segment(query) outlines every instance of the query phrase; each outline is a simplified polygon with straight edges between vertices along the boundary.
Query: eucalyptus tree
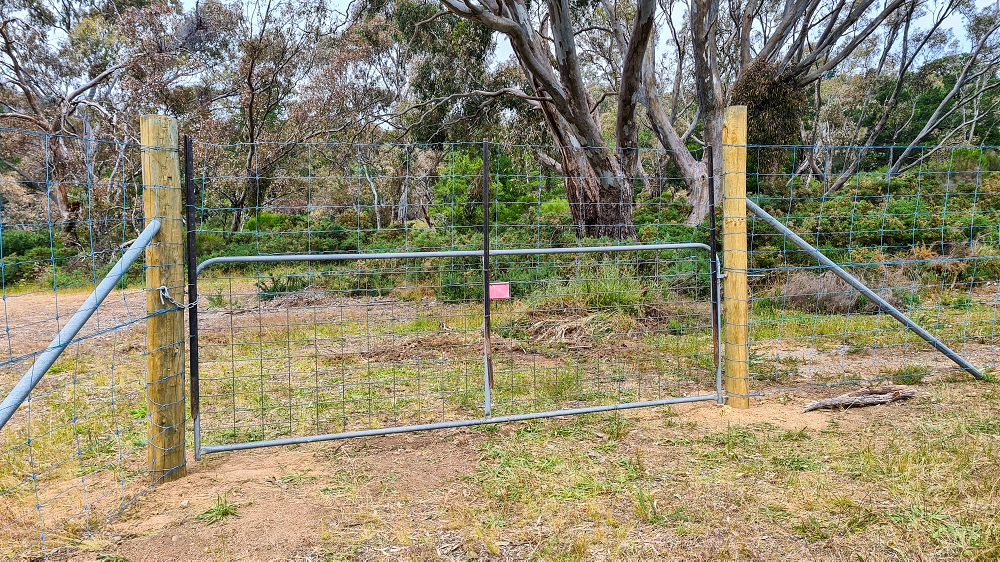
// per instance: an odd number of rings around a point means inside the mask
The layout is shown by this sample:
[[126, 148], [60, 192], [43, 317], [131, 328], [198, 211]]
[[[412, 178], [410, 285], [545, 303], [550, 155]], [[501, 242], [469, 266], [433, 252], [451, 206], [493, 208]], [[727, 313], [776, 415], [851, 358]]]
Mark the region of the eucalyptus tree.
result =
[[623, 68], [617, 90], [618, 106], [615, 127], [616, 146], [612, 146], [606, 139], [596, 112], [597, 104], [586, 82], [576, 39], [578, 28], [574, 15], [574, 8], [568, 0], [551, 0], [546, 4], [536, 3], [530, 6], [521, 0], [482, 1], [442, 0], [444, 7], [452, 13], [480, 24], [508, 38], [532, 93], [509, 87], [491, 95], [506, 94], [520, 98], [540, 110], [561, 156], [561, 170], [566, 178], [566, 193], [575, 222], [586, 236], [621, 238], [633, 238], [635, 234], [633, 215], [634, 194], [633, 179], [637, 176], [635, 152], [638, 135], [636, 112], [642, 87], [641, 68], [654, 29], [655, 0], [638, 0], [630, 32], [620, 34]]
[[[796, 172], [822, 178], [827, 193], [837, 191], [846, 185], [872, 153], [879, 152], [881, 162], [893, 173], [915, 166], [941, 149], [958, 144], [976, 144], [988, 139], [1000, 103], [1000, 10], [993, 6], [978, 8], [972, 3], [958, 0], [946, 0], [939, 3], [908, 2], [897, 16], [888, 21], [878, 43], [846, 60], [837, 72], [823, 81], [823, 88], [815, 88], [811, 130], [804, 137], [805, 144], [828, 147], [807, 150]], [[962, 27], [952, 28], [947, 23], [956, 19], [963, 21]], [[879, 149], [888, 145], [903, 146], [898, 150]], [[936, 145], [931, 149], [917, 148], [929, 143]], [[964, 31], [964, 43], [955, 35]], [[848, 146], [852, 149], [838, 149], [834, 146]]]
[[[688, 222], [699, 223], [707, 213], [707, 172], [703, 158], [696, 157], [700, 145], [721, 145], [722, 112], [730, 102], [766, 107], [778, 91], [781, 123], [761, 121], [751, 127], [751, 137], [759, 130], [787, 133], [807, 109], [802, 90], [824, 77], [874, 36], [910, 0], [888, 0], [882, 5], [873, 0], [787, 0], [783, 2], [700, 0], [680, 2], [646, 0], [585, 2], [558, 0], [530, 4], [520, 0], [439, 0], [446, 10], [507, 36], [530, 86], [529, 92], [506, 90], [500, 93], [517, 96], [541, 110], [551, 134], [562, 153], [562, 170], [569, 179], [566, 191], [578, 223], [584, 225], [584, 234], [629, 237], [635, 234], [632, 226], [633, 180], [638, 174], [634, 149], [638, 131], [637, 109], [642, 104], [652, 129], [662, 146], [669, 150], [686, 181], [693, 209]], [[587, 33], [603, 34], [620, 56], [621, 70], [612, 92], [617, 98], [613, 143], [607, 141], [595, 112], [597, 103], [585, 80], [578, 36]], [[609, 22], [604, 26], [585, 25], [581, 14], [603, 9]], [[665, 58], [656, 58], [656, 32], [671, 34]], [[683, 119], [684, 96], [690, 96], [690, 118]], [[674, 90], [668, 95], [663, 87], [672, 81]]]
[[261, 206], [284, 193], [276, 191], [275, 172], [308, 141], [329, 140], [341, 132], [370, 130], [372, 123], [363, 123], [384, 96], [370, 85], [372, 66], [357, 64], [368, 56], [352, 34], [343, 32], [344, 17], [323, 0], [253, 0], [228, 4], [216, 1], [201, 3], [195, 16], [203, 41], [193, 42], [189, 56], [200, 61], [201, 68], [192, 84], [178, 84], [174, 89], [181, 98], [190, 89], [183, 111], [187, 129], [200, 139], [229, 146], [233, 156], [226, 161], [239, 181], [226, 181], [217, 186], [231, 212], [229, 231], [242, 230], [248, 208]]
[[[113, 89], [122, 72], [135, 63], [139, 55], [122, 42], [117, 11], [103, 11], [90, 2], [63, 2], [43, 0], [15, 0], [0, 3], [0, 124], [34, 130], [45, 134], [45, 145], [34, 150], [25, 144], [21, 148], [28, 154], [17, 163], [0, 155], [0, 165], [9, 168], [46, 194], [71, 241], [79, 205], [71, 200], [70, 185], [89, 180], [94, 174], [93, 166], [96, 144], [86, 142], [84, 150], [76, 150], [70, 146], [76, 139], [94, 137], [104, 124], [116, 129], [121, 125], [114, 107]], [[87, 153], [85, 158], [75, 158], [74, 153]]]

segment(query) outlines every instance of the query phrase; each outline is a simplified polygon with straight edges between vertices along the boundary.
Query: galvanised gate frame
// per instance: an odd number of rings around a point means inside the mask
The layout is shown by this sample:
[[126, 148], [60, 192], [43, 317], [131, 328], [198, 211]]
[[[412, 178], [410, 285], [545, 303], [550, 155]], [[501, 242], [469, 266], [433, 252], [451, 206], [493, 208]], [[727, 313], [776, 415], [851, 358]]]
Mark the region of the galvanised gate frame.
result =
[[[489, 338], [484, 339], [483, 354], [483, 377], [484, 401], [482, 418], [364, 430], [213, 446], [201, 446], [197, 310], [193, 307], [190, 314], [191, 330], [190, 345], [192, 393], [192, 411], [196, 457], [207, 453], [350, 438], [515, 421], [699, 401], [723, 401], [721, 369], [716, 369], [716, 392], [706, 395], [670, 398], [656, 400], [547, 411], [496, 417], [491, 417], [492, 403], [490, 376], [492, 359], [489, 348]], [[280, 263], [314, 261], [338, 262], [364, 260], [373, 260], [476, 257], [484, 254], [474, 251], [443, 251], [439, 252], [409, 252], [365, 254], [296, 255], [219, 257], [204, 261], [195, 268], [195, 276], [214, 265], [244, 263]], [[710, 252], [710, 246], [698, 243], [672, 244], [563, 248], [535, 248], [496, 250], [489, 254], [496, 256], [529, 256], [553, 254], [617, 253], [634, 251], [689, 250], [704, 250]], [[718, 334], [718, 307], [713, 305], [713, 334]], [[715, 290], [717, 283], [713, 282], [713, 294], [717, 294]], [[489, 291], [485, 290], [485, 299], [489, 299]], [[190, 294], [195, 294], [196, 286]]]
[[[709, 244], [687, 243], [549, 248], [489, 249], [489, 144], [484, 143], [483, 203], [484, 207], [484, 249], [480, 251], [454, 251], [273, 255], [216, 257], [198, 263], [195, 241], [195, 198], [190, 139], [186, 139], [185, 148], [186, 155], [188, 247], [190, 359], [191, 395], [191, 415], [193, 419], [195, 457], [200, 460], [203, 454], [265, 447], [308, 443], [342, 439], [461, 427], [666, 405], [706, 401], [725, 402], [722, 384], [721, 338], [720, 275], [717, 255], [714, 210], [714, 180], [709, 176], [710, 210]], [[206, 269], [223, 264], [318, 262], [340, 263], [364, 260], [419, 260], [431, 258], [469, 258], [482, 257], [483, 291], [483, 392], [482, 417], [432, 423], [404, 425], [285, 438], [253, 440], [210, 446], [202, 446], [198, 310], [198, 278]], [[492, 359], [490, 339], [490, 257], [571, 254], [617, 254], [642, 251], [659, 251], [700, 250], [708, 253], [710, 269], [711, 321], [715, 370], [715, 393], [690, 396], [679, 396], [654, 400], [618, 402], [612, 404], [541, 411], [511, 415], [493, 416], [492, 383]]]

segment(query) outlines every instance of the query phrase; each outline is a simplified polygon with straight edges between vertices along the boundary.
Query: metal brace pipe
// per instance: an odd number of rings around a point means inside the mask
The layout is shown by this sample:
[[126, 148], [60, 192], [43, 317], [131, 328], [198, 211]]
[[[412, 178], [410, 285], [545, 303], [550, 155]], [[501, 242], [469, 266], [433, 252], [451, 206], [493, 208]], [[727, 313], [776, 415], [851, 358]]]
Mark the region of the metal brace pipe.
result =
[[49, 346], [40, 352], [37, 359], [0, 404], [0, 430], [5, 425], [69, 344], [142, 253], [160, 229], [160, 221], [152, 220], [141, 233], [90, 295], [85, 302], [59, 332]]
[[748, 198], [747, 205], [748, 209], [782, 234], [795, 245], [812, 256], [823, 265], [830, 268], [835, 274], [876, 304], [883, 310], [911, 330], [978, 380], [988, 380], [986, 376], [974, 366], [943, 343], [864, 284], [795, 233]]

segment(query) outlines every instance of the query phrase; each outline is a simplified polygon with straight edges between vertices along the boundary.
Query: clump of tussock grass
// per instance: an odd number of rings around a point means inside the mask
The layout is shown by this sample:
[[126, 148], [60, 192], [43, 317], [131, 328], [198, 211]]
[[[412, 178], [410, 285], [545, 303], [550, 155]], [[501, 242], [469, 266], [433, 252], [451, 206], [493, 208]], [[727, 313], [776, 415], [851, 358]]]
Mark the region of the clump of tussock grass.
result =
[[520, 301], [510, 310], [498, 313], [496, 324], [503, 333], [537, 341], [578, 341], [637, 332], [652, 332], [665, 331], [674, 335], [686, 335], [711, 325], [708, 303], [678, 300], [679, 291], [656, 279], [640, 274], [634, 266], [615, 264], [604, 264], [581, 271], [577, 277], [566, 282], [544, 283], [526, 298]]
[[[878, 310], [878, 305], [870, 301], [831, 271], [820, 273], [802, 272], [790, 275], [781, 290], [781, 296], [787, 308], [809, 312], [827, 314], [870, 313]], [[900, 307], [904, 303], [889, 288], [873, 288], [877, 294], [895, 307]]]
[[212, 507], [195, 517], [195, 521], [200, 521], [210, 525], [214, 523], [219, 522], [232, 517], [241, 517], [238, 512], [239, 504], [230, 503], [225, 495], [218, 495], [216, 500]]

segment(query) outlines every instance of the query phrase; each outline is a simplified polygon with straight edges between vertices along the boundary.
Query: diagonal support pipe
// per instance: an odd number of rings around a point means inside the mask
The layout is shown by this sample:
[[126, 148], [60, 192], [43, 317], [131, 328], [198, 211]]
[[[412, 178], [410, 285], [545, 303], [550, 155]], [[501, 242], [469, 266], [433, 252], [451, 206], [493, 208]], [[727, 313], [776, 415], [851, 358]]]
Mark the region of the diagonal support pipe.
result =
[[30, 393], [113, 289], [150, 243], [153, 237], [160, 231], [160, 221], [152, 220], [141, 233], [99, 284], [85, 302], [60, 331], [52, 342], [39, 354], [37, 359], [0, 404], [0, 430], [4, 427], [20, 405], [26, 400]]
[[881, 309], [903, 324], [978, 380], [989, 380], [982, 372], [939, 340], [868, 287], [795, 233], [748, 198], [746, 204], [748, 209], [782, 234], [795, 245], [812, 256], [823, 265], [830, 268], [835, 274], [861, 293], [872, 302], [876, 303]]

